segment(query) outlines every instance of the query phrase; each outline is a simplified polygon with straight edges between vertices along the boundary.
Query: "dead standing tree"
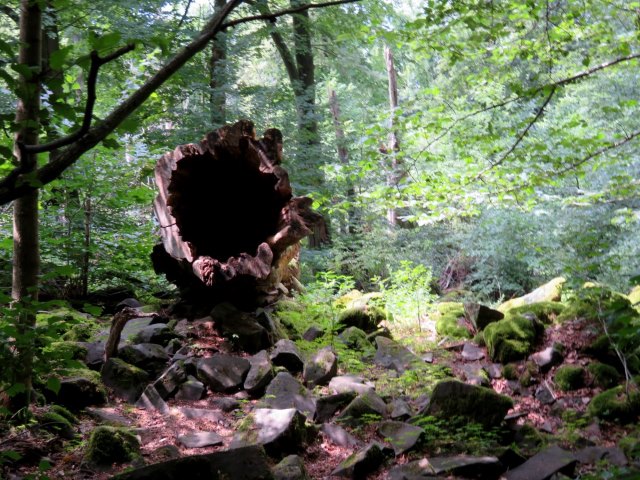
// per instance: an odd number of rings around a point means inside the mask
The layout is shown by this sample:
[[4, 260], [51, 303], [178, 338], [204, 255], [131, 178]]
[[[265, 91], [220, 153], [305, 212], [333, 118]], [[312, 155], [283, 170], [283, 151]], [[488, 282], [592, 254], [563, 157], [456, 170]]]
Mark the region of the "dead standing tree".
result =
[[160, 223], [162, 242], [154, 248], [152, 258], [156, 271], [163, 274], [180, 288], [183, 299], [199, 304], [231, 300], [239, 306], [252, 306], [272, 300], [295, 281], [295, 272], [288, 264], [297, 256], [300, 240], [311, 233], [315, 225], [322, 221], [322, 216], [312, 211], [310, 198], [293, 196], [286, 170], [281, 167], [282, 135], [277, 129], [268, 129], [262, 138], [256, 139], [253, 122], [244, 120], [211, 132], [198, 144], [183, 145], [164, 155], [157, 163], [155, 173], [159, 193], [154, 203], [154, 211]]

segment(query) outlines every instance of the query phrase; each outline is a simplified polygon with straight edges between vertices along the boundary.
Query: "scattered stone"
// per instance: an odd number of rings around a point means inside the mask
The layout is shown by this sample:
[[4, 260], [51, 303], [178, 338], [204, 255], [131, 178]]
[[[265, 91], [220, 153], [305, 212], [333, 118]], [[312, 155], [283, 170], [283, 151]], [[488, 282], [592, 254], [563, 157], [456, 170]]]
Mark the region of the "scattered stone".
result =
[[[141, 317], [139, 318], [134, 318], [126, 322], [126, 323], [121, 333], [121, 339], [120, 343], [122, 344], [131, 342], [132, 343], [137, 343], [133, 341], [137, 334], [145, 328], [151, 324], [152, 318], [150, 317]], [[108, 336], [109, 332], [108, 330], [105, 335]]]
[[306, 385], [312, 388], [317, 385], [326, 385], [330, 380], [332, 378], [336, 376], [338, 368], [338, 361], [337, 357], [333, 351], [332, 347], [324, 347], [314, 354], [307, 362], [304, 367], [303, 376]]
[[356, 327], [349, 327], [342, 331], [338, 336], [339, 340], [350, 348], [355, 350], [362, 351], [367, 351], [371, 349], [373, 344], [368, 340], [367, 335], [364, 331]]
[[350, 392], [360, 394], [374, 391], [374, 385], [370, 382], [365, 383], [364, 378], [353, 375], [344, 375], [342, 376], [337, 376], [331, 379], [329, 383], [329, 389], [337, 393], [341, 393]]
[[51, 410], [37, 415], [36, 418], [39, 428], [46, 430], [68, 440], [75, 438], [75, 430], [70, 420], [59, 413]]
[[197, 364], [197, 370], [198, 378], [210, 388], [213, 392], [231, 392], [242, 387], [244, 379], [250, 368], [250, 363], [246, 359], [235, 356], [220, 354], [214, 354], [212, 357], [200, 359]]
[[261, 395], [266, 387], [273, 378], [273, 368], [266, 350], [263, 350], [248, 358], [250, 364], [250, 368], [244, 383], [244, 389], [250, 394], [256, 396]]
[[439, 475], [453, 475], [468, 478], [473, 478], [485, 480], [490, 480], [499, 478], [504, 468], [498, 458], [494, 457], [476, 457], [464, 455], [458, 455], [451, 457], [434, 457], [429, 459], [425, 458], [394, 467], [389, 472], [388, 480], [416, 480], [434, 478]]
[[562, 352], [562, 346], [559, 344], [555, 344], [550, 346], [539, 352], [534, 353], [530, 357], [538, 367], [541, 373], [546, 373], [554, 366], [561, 364], [564, 359]]
[[473, 385], [489, 387], [490, 385], [489, 377], [484, 368], [484, 367], [477, 363], [472, 364], [463, 364], [461, 367], [464, 378], [467, 384]]
[[424, 354], [423, 353], [422, 360], [426, 363], [433, 363], [434, 359], [434, 355], [433, 352], [428, 352]]
[[114, 463], [128, 462], [139, 456], [140, 448], [139, 442], [135, 435], [126, 429], [103, 426], [98, 426], [92, 432], [89, 439], [85, 459], [91, 464], [102, 466], [109, 466]]
[[60, 381], [60, 388], [56, 395], [52, 395], [52, 399], [58, 404], [75, 411], [80, 410], [88, 406], [95, 405], [101, 405], [107, 402], [107, 394], [105, 389], [100, 380], [100, 376], [97, 372], [86, 369], [75, 369], [70, 371], [69, 376], [65, 376]]
[[273, 472], [274, 480], [311, 480], [305, 468], [303, 459], [296, 455], [290, 455], [285, 458], [273, 468]]
[[[130, 340], [130, 342], [135, 344], [146, 343], [151, 343], [160, 345], [164, 347], [173, 339], [179, 336], [166, 325], [161, 323], [157, 324], [151, 324], [139, 330]], [[128, 327], [130, 322], [126, 323]], [[151, 319], [147, 319], [151, 323]], [[123, 334], [122, 338], [126, 338]]]
[[177, 440], [187, 448], [201, 448], [209, 446], [223, 445], [223, 437], [214, 432], [192, 432], [187, 434], [178, 436]]
[[211, 398], [208, 403], [214, 408], [216, 408], [226, 413], [236, 410], [241, 406], [238, 400], [234, 398], [224, 397], [218, 397], [216, 398]]
[[413, 413], [409, 404], [405, 400], [399, 399], [394, 399], [389, 406], [391, 410], [390, 418], [396, 420], [406, 420], [411, 417]]
[[305, 418], [295, 409], [264, 409], [260, 408], [255, 410], [246, 417], [240, 425], [230, 447], [235, 448], [248, 445], [263, 445], [269, 456], [280, 457], [285, 454], [295, 453], [301, 449], [307, 440], [307, 433], [305, 425]]
[[595, 362], [588, 365], [587, 369], [592, 376], [594, 385], [604, 389], [610, 389], [617, 385], [621, 381], [621, 376], [615, 367], [606, 364]]
[[425, 411], [426, 415], [431, 415], [447, 420], [457, 416], [465, 418], [472, 422], [478, 423], [488, 427], [498, 426], [503, 420], [507, 412], [514, 405], [510, 398], [499, 394], [488, 388], [470, 385], [453, 380], [443, 380], [435, 386], [428, 406]]
[[153, 384], [156, 389], [162, 398], [166, 399], [173, 395], [181, 384], [186, 381], [187, 377], [186, 371], [183, 362], [174, 362]]
[[485, 365], [485, 370], [489, 376], [490, 379], [499, 379], [503, 377], [503, 368], [501, 364], [493, 363], [486, 366]]
[[549, 405], [556, 401], [556, 398], [553, 393], [546, 385], [541, 385], [536, 388], [535, 394], [535, 398], [544, 405]]
[[110, 358], [103, 366], [101, 373], [102, 380], [105, 385], [113, 390], [116, 395], [131, 403], [135, 402], [140, 396], [142, 392], [149, 380], [149, 375], [144, 370], [129, 364], [118, 358]]
[[173, 480], [177, 478], [204, 479], [214, 479], [225, 478], [237, 480], [266, 480], [272, 478], [271, 470], [263, 448], [259, 446], [249, 446], [241, 448], [202, 455], [188, 456], [150, 465], [112, 477], [112, 480]]
[[132, 421], [125, 417], [121, 415], [112, 407], [107, 407], [103, 408], [86, 408], [85, 410], [89, 415], [103, 423], [114, 426], [130, 426], [132, 423]]
[[225, 416], [218, 411], [209, 409], [198, 408], [182, 407], [178, 407], [177, 411], [182, 414], [185, 418], [190, 419], [201, 419], [217, 423], [224, 422]]
[[165, 445], [160, 447], [159, 447], [152, 452], [151, 456], [161, 461], [172, 460], [180, 457], [181, 455], [180, 451], [178, 447], [174, 445]]
[[330, 475], [358, 479], [367, 478], [368, 474], [376, 470], [385, 461], [385, 454], [382, 445], [376, 442], [368, 445], [361, 450], [349, 456], [332, 471]]
[[563, 473], [572, 477], [577, 461], [573, 454], [555, 445], [540, 452], [518, 467], [505, 473], [506, 480], [545, 480], [557, 472]]
[[137, 408], [152, 410], [154, 409], [165, 415], [169, 414], [170, 410], [168, 406], [156, 389], [153, 385], [148, 385], [143, 392], [140, 398], [136, 403]]
[[435, 321], [436, 332], [441, 336], [452, 339], [467, 338], [472, 337], [466, 325], [464, 307], [463, 303], [453, 302], [441, 302], [436, 304], [436, 311], [431, 315]]
[[236, 345], [241, 349], [250, 353], [256, 353], [271, 346], [271, 342], [269, 337], [269, 333], [258, 321], [255, 317], [248, 313], [242, 312], [229, 303], [223, 303], [216, 306], [211, 312], [211, 316], [222, 335]]
[[476, 331], [482, 331], [489, 324], [504, 319], [504, 314], [498, 310], [494, 310], [486, 306], [477, 303], [469, 302], [464, 304], [464, 314], [467, 321], [473, 325]]
[[164, 351], [169, 355], [172, 356], [174, 355], [183, 348], [183, 346], [182, 341], [176, 338], [175, 338], [171, 340], [170, 340], [168, 344], [164, 347]]
[[264, 405], [270, 408], [277, 409], [287, 409], [294, 408], [304, 415], [308, 418], [313, 418], [316, 407], [316, 402], [311, 392], [307, 389], [296, 379], [289, 372], [279, 372], [269, 385], [266, 390], [263, 400]]
[[462, 356], [463, 360], [468, 361], [477, 361], [483, 359], [485, 356], [483, 349], [474, 344], [469, 342], [465, 342], [462, 351]]
[[303, 333], [302, 338], [307, 341], [311, 342], [323, 336], [324, 335], [324, 331], [318, 327], [316, 326], [311, 326]]
[[205, 389], [205, 385], [194, 377], [189, 376], [186, 382], [182, 383], [179, 388], [177, 393], [175, 395], [176, 400], [196, 401], [202, 399]]
[[87, 350], [87, 354], [85, 358], [84, 357], [84, 362], [90, 369], [99, 371], [102, 366], [104, 362], [105, 346], [105, 341], [94, 341], [92, 342], [79, 342], [80, 345], [84, 346]]
[[345, 392], [332, 395], [319, 397], [316, 401], [316, 409], [314, 419], [317, 423], [323, 423], [329, 421], [338, 410], [352, 401], [356, 395], [354, 392]]
[[270, 358], [273, 365], [285, 367], [289, 372], [296, 373], [302, 371], [304, 367], [304, 362], [297, 346], [293, 341], [286, 339], [281, 339], [276, 343], [275, 348], [272, 352]]
[[423, 428], [397, 421], [384, 421], [378, 427], [378, 432], [383, 438], [385, 442], [389, 443], [392, 447], [396, 456], [400, 455], [405, 452], [413, 448], [417, 443], [424, 432]]
[[408, 349], [402, 345], [386, 337], [378, 336], [375, 340], [377, 347], [376, 353], [374, 359], [375, 363], [385, 368], [392, 369], [400, 373], [402, 373], [418, 364], [422, 363], [420, 359]]
[[169, 356], [160, 345], [149, 343], [142, 343], [144, 344], [128, 345], [124, 346], [118, 350], [117, 356], [128, 363], [144, 370], [155, 376], [164, 370], [170, 358]]
[[574, 454], [579, 463], [584, 464], [595, 465], [603, 461], [608, 462], [606, 463], [620, 467], [627, 466], [628, 462], [626, 457], [622, 449], [618, 447], [589, 446], [582, 449]]
[[333, 443], [336, 445], [348, 448], [354, 447], [358, 447], [360, 445], [360, 441], [353, 436], [343, 428], [338, 425], [328, 423], [324, 423], [321, 428], [321, 432]]
[[353, 401], [349, 403], [338, 417], [338, 421], [344, 424], [352, 427], [361, 424], [362, 418], [371, 415], [379, 417], [382, 421], [387, 415], [387, 407], [384, 401], [372, 391], [357, 396]]
[[116, 313], [120, 311], [126, 307], [134, 308], [135, 309], [140, 308], [143, 306], [137, 299], [133, 298], [126, 298], [121, 301], [115, 306], [114, 313]]

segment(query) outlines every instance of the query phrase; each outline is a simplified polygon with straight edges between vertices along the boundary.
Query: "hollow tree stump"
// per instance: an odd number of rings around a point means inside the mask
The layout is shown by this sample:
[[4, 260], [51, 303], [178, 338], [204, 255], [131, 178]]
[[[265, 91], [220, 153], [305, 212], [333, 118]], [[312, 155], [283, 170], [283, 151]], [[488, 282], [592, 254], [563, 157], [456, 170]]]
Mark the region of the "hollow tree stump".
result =
[[231, 301], [240, 306], [262, 304], [278, 296], [278, 287], [294, 284], [295, 270], [290, 264], [297, 259], [300, 240], [311, 233], [314, 226], [322, 221], [322, 216], [311, 210], [311, 198], [293, 196], [287, 172], [280, 165], [282, 158], [282, 135], [278, 129], [269, 129], [257, 140], [253, 122], [244, 120], [208, 133], [200, 143], [183, 145], [159, 158], [155, 170], [155, 178], [159, 193], [154, 202], [154, 212], [160, 224], [161, 243], [154, 247], [152, 259], [156, 273], [163, 273], [180, 288], [182, 299], [205, 300], [212, 304], [221, 301]]

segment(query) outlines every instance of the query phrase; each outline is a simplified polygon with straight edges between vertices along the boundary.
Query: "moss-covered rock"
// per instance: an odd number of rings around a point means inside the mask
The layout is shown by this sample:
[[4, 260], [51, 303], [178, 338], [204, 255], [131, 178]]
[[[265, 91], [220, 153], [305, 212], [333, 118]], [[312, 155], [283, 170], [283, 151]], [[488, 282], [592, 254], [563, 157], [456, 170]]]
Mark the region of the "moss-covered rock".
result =
[[529, 313], [534, 315], [544, 323], [548, 324], [553, 322], [565, 309], [565, 305], [560, 302], [550, 301], [542, 302], [524, 305], [510, 309], [509, 313], [513, 315], [523, 315]]
[[353, 349], [360, 351], [369, 351], [373, 349], [373, 345], [369, 340], [366, 333], [359, 328], [355, 327], [349, 327], [343, 331], [338, 335], [338, 339], [344, 344]]
[[517, 380], [518, 378], [518, 371], [516, 365], [510, 363], [506, 365], [505, 365], [503, 369], [503, 377], [508, 380]]
[[594, 397], [588, 405], [588, 411], [590, 415], [605, 420], [622, 423], [628, 423], [634, 421], [640, 413], [640, 393], [633, 391], [627, 396], [625, 390], [625, 386], [621, 385], [605, 391]]
[[66, 408], [60, 405], [55, 405], [55, 404], [50, 407], [50, 411], [59, 415], [63, 417], [72, 424], [78, 424], [79, 422], [78, 418]]
[[376, 330], [381, 322], [386, 319], [386, 314], [381, 308], [373, 306], [365, 306], [359, 307], [351, 307], [344, 310], [339, 314], [337, 324], [337, 331], [341, 331], [349, 327], [356, 327], [368, 333]]
[[567, 281], [562, 277], [557, 277], [527, 294], [523, 296], [508, 300], [499, 306], [498, 310], [505, 313], [510, 310], [526, 305], [544, 302], [557, 302], [561, 300], [562, 289], [564, 284]]
[[640, 312], [640, 285], [639, 285], [637, 286], [636, 286], [631, 290], [627, 296], [630, 302], [635, 309], [639, 312]]
[[139, 368], [129, 364], [118, 358], [110, 358], [104, 365], [101, 371], [101, 377], [104, 384], [108, 387], [112, 388], [117, 395], [129, 402], [135, 402], [139, 397], [149, 380], [149, 376], [147, 372]]
[[590, 320], [598, 321], [603, 319], [614, 320], [611, 326], [615, 328], [615, 318], [626, 316], [632, 318], [640, 318], [637, 311], [633, 309], [627, 296], [605, 287], [594, 284], [586, 284], [584, 287], [576, 291], [573, 296], [567, 303], [566, 307], [562, 313], [557, 318], [558, 322], [562, 322], [579, 318]]
[[622, 438], [619, 442], [619, 446], [623, 451], [626, 457], [630, 460], [637, 463], [640, 459], [640, 439], [637, 435], [630, 435]]
[[85, 459], [91, 464], [103, 466], [131, 461], [139, 455], [140, 451], [140, 445], [136, 436], [130, 431], [126, 429], [104, 426], [98, 426], [91, 434], [85, 455]]
[[504, 364], [509, 362], [525, 358], [532, 352], [538, 338], [543, 331], [543, 327], [535, 318], [531, 318], [521, 315], [508, 315], [505, 319], [489, 324], [484, 331], [484, 338], [490, 356], [493, 360]]
[[587, 369], [592, 376], [594, 385], [601, 388], [608, 389], [617, 385], [621, 381], [621, 376], [617, 369], [610, 365], [598, 362], [595, 362], [588, 365]]
[[435, 319], [435, 325], [436, 331], [439, 335], [454, 338], [471, 338], [471, 334], [464, 324], [465, 313], [464, 304], [455, 302], [441, 302], [436, 305], [436, 311], [432, 314], [432, 318]]
[[43, 349], [43, 352], [51, 357], [61, 361], [70, 360], [75, 360], [84, 361], [88, 352], [88, 348], [74, 341], [62, 341], [60, 342], [54, 342], [50, 344]]
[[570, 365], [563, 365], [556, 370], [554, 380], [557, 386], [563, 391], [567, 391], [576, 390], [584, 386], [585, 372], [584, 368], [580, 366]]
[[62, 415], [51, 410], [38, 416], [37, 420], [40, 427], [41, 428], [61, 436], [64, 438], [69, 439], [73, 438], [75, 434], [72, 423]]
[[525, 363], [523, 371], [519, 374], [518, 379], [519, 383], [524, 387], [529, 387], [535, 383], [535, 378], [538, 373], [538, 368], [535, 362], [529, 361]]
[[85, 368], [75, 368], [71, 369], [60, 369], [55, 374], [58, 378], [60, 382], [60, 387], [57, 393], [46, 390], [45, 394], [49, 400], [53, 401], [71, 410], [76, 411], [91, 405], [99, 405], [104, 404], [107, 400], [107, 393], [98, 372]]

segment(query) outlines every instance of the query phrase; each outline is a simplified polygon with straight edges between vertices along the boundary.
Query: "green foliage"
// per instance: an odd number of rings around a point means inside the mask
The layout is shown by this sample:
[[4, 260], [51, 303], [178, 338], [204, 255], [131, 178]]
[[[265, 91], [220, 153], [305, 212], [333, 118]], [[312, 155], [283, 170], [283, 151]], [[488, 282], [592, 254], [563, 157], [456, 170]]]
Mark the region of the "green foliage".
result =
[[427, 450], [438, 454], [445, 452], [465, 453], [471, 455], [488, 455], [500, 446], [503, 435], [502, 431], [497, 428], [488, 429], [482, 425], [468, 421], [462, 418], [441, 419], [431, 416], [422, 415], [415, 418], [412, 423], [424, 429], [425, 446]]

